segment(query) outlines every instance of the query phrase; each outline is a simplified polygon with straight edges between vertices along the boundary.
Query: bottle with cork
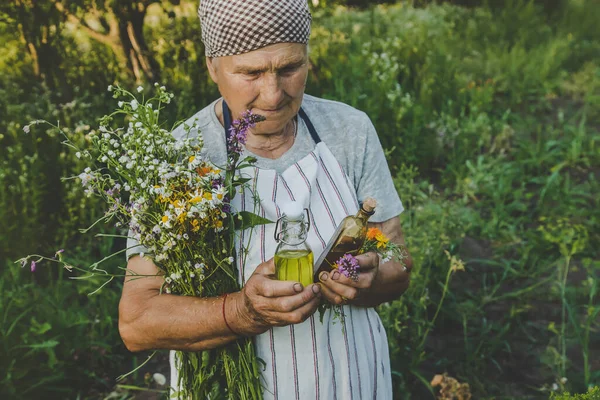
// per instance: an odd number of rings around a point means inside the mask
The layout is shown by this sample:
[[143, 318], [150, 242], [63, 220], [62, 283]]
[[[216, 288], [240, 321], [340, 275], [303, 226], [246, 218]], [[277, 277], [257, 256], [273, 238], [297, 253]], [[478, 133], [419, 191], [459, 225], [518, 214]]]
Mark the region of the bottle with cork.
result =
[[375, 199], [371, 198], [366, 198], [356, 215], [345, 217], [337, 228], [326, 248], [322, 252], [315, 265], [316, 271], [314, 278], [315, 283], [319, 281], [319, 274], [324, 271], [330, 272], [333, 266], [343, 255], [348, 254], [356, 256], [363, 245], [366, 238], [368, 227], [368, 219], [375, 213], [375, 209], [377, 204]]

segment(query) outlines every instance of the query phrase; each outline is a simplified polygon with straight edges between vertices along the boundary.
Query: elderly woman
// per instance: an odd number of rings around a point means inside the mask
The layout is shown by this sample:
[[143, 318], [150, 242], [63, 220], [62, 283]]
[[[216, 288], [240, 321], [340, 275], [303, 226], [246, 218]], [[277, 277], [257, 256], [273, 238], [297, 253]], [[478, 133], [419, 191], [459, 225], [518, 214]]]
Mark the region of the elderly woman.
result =
[[[307, 50], [311, 19], [306, 0], [202, 0], [199, 11], [208, 69], [222, 96], [190, 119], [197, 122], [205, 143], [203, 151], [217, 165], [226, 164], [226, 136], [232, 120], [248, 109], [267, 118], [248, 134], [244, 154], [256, 157], [254, 180], [262, 211], [273, 221], [278, 215], [269, 215], [278, 205], [292, 200], [299, 201], [310, 210], [313, 223], [308, 240], [317, 258], [331, 237], [336, 226], [345, 216], [356, 212], [359, 202], [367, 197], [375, 198], [379, 205], [369, 225], [380, 228], [393, 242], [404, 243], [398, 216], [403, 210], [375, 130], [367, 115], [345, 104], [309, 96], [304, 93], [309, 64]], [[359, 255], [360, 273], [357, 282], [334, 271], [319, 274], [320, 283], [304, 286], [297, 282], [275, 280], [273, 223], [262, 228], [264, 234], [253, 235], [250, 249], [244, 263], [238, 262], [243, 289], [228, 296], [225, 306], [222, 298], [196, 298], [158, 293], [164, 279], [150, 259], [138, 257], [131, 249], [128, 269], [136, 274], [157, 276], [153, 278], [125, 280], [119, 311], [119, 328], [126, 347], [132, 351], [159, 349], [199, 351], [225, 345], [242, 336], [254, 336], [257, 355], [266, 363], [262, 374], [265, 398], [298, 399], [392, 399], [391, 373], [386, 333], [373, 306], [398, 298], [409, 285], [409, 269], [395, 262], [382, 263], [375, 253]], [[322, 301], [344, 306], [345, 320], [336, 322], [333, 313], [326, 312], [322, 323], [314, 313]], [[171, 383], [177, 384], [175, 361], [171, 351]], [[177, 137], [183, 135], [183, 129], [172, 133]]]

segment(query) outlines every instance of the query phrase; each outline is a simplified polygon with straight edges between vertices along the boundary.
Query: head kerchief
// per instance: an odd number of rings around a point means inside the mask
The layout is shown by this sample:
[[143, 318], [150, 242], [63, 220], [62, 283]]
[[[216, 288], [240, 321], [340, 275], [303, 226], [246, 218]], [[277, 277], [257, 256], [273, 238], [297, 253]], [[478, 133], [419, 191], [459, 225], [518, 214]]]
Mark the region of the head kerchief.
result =
[[311, 24], [311, 15], [308, 7], [307, 0], [201, 0], [198, 12], [201, 24], [202, 38], [205, 48], [205, 54], [209, 57], [217, 57], [240, 54], [255, 50], [275, 43], [308, 43]]

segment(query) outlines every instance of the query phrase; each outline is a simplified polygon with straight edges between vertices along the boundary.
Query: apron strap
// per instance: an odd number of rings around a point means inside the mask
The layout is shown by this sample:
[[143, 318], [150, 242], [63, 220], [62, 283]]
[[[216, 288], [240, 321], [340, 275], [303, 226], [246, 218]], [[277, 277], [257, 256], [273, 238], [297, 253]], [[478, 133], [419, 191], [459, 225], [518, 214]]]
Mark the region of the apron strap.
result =
[[305, 112], [301, 107], [299, 110], [299, 114], [300, 116], [304, 121], [315, 144], [317, 144], [321, 142], [321, 140], [314, 127], [314, 126]]
[[225, 131], [226, 143], [229, 143], [229, 139], [231, 134], [230, 129], [232, 124], [231, 113], [229, 108], [227, 104], [223, 98], [222, 104], [223, 112], [224, 127]]
[[[222, 102], [225, 136], [228, 142], [231, 134], [230, 130], [232, 121], [230, 109], [224, 99]], [[316, 131], [312, 123], [305, 112], [301, 107], [299, 110], [299, 115], [304, 121], [315, 144], [322, 142]]]

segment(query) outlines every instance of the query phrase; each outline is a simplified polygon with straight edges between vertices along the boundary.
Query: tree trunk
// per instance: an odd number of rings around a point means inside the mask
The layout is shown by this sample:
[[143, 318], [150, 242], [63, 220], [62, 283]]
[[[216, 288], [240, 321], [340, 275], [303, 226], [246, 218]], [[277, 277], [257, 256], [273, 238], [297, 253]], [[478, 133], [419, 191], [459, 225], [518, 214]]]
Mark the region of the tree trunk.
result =
[[143, 65], [144, 72], [150, 81], [155, 82], [160, 82], [160, 68], [159, 64], [153, 56], [145, 40], [143, 29], [144, 20], [147, 10], [147, 6], [144, 6], [143, 11], [136, 10], [133, 14], [130, 23], [128, 33], [129, 31], [130, 38], [136, 52], [141, 65]]
[[121, 64], [127, 68], [138, 83], [145, 80], [156, 82], [160, 81], [160, 67], [148, 47], [143, 34], [143, 25], [148, 5], [158, 0], [148, 0], [136, 3], [117, 0], [106, 5], [106, 14], [102, 16], [97, 9], [90, 10], [88, 16], [93, 15], [104, 29], [103, 31], [95, 30], [84, 19], [68, 13], [58, 2], [56, 7], [61, 11], [68, 14], [68, 20], [77, 24], [89, 34], [91, 38], [109, 46]]
[[34, 70], [34, 74], [42, 80], [50, 90], [53, 97], [60, 101], [64, 101], [70, 98], [72, 91], [68, 84], [66, 75], [61, 67], [63, 58], [60, 40], [63, 20], [59, 18], [48, 18], [48, 7], [44, 8], [34, 2], [30, 4], [22, 2], [16, 2], [17, 10], [19, 17], [19, 28], [21, 36], [32, 58]]
[[150, 81], [158, 82], [160, 78], [160, 71], [158, 63], [152, 55], [147, 45], [143, 35], [143, 24], [147, 9], [147, 4], [138, 3], [136, 4], [127, 3], [113, 4], [113, 11], [118, 21], [119, 32], [119, 36], [123, 50], [127, 59], [127, 66], [133, 73], [137, 81], [141, 81], [145, 78]]

